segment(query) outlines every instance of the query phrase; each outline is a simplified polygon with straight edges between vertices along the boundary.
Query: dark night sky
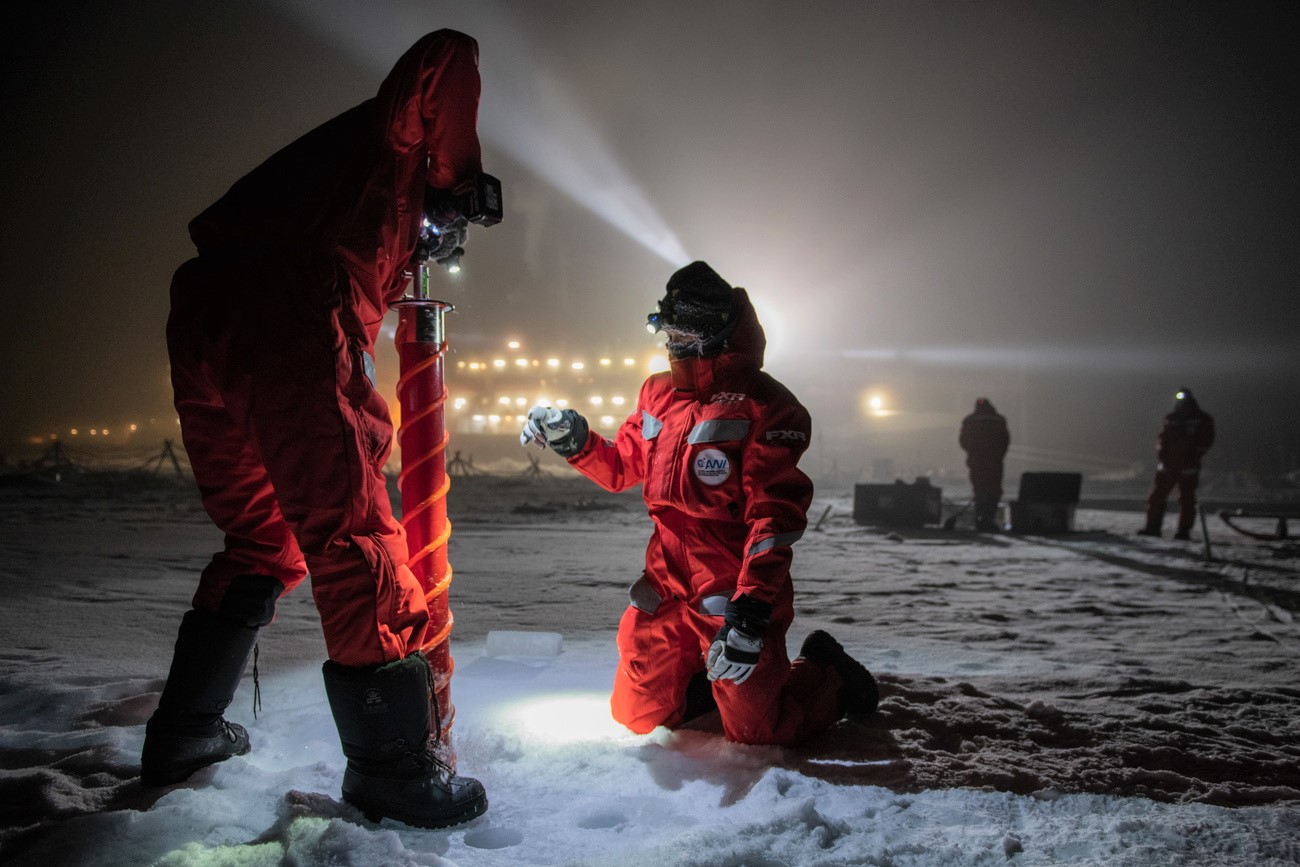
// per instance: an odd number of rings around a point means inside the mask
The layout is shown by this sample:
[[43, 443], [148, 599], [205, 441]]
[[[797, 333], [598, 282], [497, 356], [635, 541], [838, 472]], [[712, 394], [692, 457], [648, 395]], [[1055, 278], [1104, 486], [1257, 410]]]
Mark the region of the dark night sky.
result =
[[[296, 136], [372, 94], [390, 65], [422, 33], [447, 25], [480, 40], [485, 166], [506, 184], [507, 222], [471, 235], [466, 273], [439, 288], [457, 307], [452, 341], [469, 348], [518, 334], [534, 349], [648, 347], [641, 323], [674, 265], [631, 237], [660, 219], [685, 250], [751, 291], [777, 338], [768, 368], [805, 398], [822, 430], [855, 448], [851, 431], [860, 424], [866, 451], [903, 433], [941, 453], [978, 388], [1007, 410], [1019, 443], [1038, 448], [1144, 459], [1175, 386], [1192, 385], [1221, 423], [1220, 467], [1286, 470], [1300, 467], [1300, 301], [1300, 182], [1295, 91], [1300, 14], [1287, 4], [726, 2], [598, 3], [181, 2], [44, 4], [6, 32], [0, 272], [4, 295], [0, 357], [0, 447], [13, 452], [28, 435], [170, 411], [163, 329], [170, 272], [191, 253], [185, 223], [246, 171]], [[851, 411], [864, 387], [891, 386], [900, 406], [897, 431], [873, 430]], [[599, 201], [643, 200], [650, 208], [624, 232], [599, 215]]]

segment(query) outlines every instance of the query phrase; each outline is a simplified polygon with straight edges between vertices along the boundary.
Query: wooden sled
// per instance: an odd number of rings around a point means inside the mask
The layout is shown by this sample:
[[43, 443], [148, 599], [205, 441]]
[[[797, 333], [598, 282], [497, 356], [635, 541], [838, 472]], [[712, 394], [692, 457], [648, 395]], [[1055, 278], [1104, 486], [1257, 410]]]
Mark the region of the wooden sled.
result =
[[[1288, 531], [1288, 520], [1300, 519], [1300, 509], [1294, 506], [1290, 508], [1283, 507], [1275, 509], [1261, 507], [1220, 511], [1219, 516], [1229, 527], [1246, 536], [1257, 540], [1272, 541], [1286, 540], [1290, 538]], [[1263, 519], [1271, 519], [1276, 521], [1274, 533], [1267, 533], [1249, 530], [1233, 522], [1233, 518], [1238, 519], [1250, 518]]]

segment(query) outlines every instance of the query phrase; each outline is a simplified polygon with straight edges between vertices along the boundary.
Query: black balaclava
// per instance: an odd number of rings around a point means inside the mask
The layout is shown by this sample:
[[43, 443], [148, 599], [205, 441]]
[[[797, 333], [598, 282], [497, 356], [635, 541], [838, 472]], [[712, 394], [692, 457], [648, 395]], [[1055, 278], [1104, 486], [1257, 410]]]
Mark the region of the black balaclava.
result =
[[668, 279], [666, 296], [658, 302], [658, 310], [650, 315], [648, 322], [654, 331], [666, 329], [696, 337], [694, 341], [668, 344], [669, 354], [676, 358], [697, 356], [710, 357], [718, 355], [722, 350], [737, 321], [733, 288], [703, 261], [696, 261], [678, 270]]

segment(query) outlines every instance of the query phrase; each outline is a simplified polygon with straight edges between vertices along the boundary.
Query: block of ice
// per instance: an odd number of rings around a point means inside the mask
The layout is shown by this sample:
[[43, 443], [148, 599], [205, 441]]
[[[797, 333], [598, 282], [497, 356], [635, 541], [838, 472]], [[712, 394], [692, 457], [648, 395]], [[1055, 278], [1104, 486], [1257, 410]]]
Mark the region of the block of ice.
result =
[[519, 657], [552, 658], [557, 657], [562, 651], [563, 639], [561, 634], [552, 632], [530, 631], [490, 631], [486, 638], [486, 656], [491, 657]]

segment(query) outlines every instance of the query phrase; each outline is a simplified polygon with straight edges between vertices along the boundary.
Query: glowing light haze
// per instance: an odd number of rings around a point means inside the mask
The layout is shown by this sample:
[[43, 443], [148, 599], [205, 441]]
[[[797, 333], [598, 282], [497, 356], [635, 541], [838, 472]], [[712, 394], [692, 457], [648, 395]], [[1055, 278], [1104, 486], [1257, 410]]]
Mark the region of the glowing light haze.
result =
[[[44, 4], [1, 37], [14, 74], [0, 79], [13, 133], [0, 141], [0, 282], [5, 292], [0, 341], [0, 451], [17, 458], [35, 433], [110, 428], [172, 415], [163, 332], [171, 272], [193, 253], [185, 224], [270, 153], [373, 93], [394, 59], [425, 31], [458, 28], [480, 41], [483, 85], [480, 128], [486, 166], [504, 183], [507, 219], [488, 231], [472, 230], [463, 274], [440, 275], [436, 291], [458, 309], [448, 326], [457, 351], [487, 357], [514, 337], [532, 357], [643, 357], [655, 349], [642, 324], [675, 266], [699, 257], [752, 295], [769, 335], [768, 366], [813, 412], [815, 461], [852, 472], [885, 457], [914, 472], [962, 465], [954, 430], [976, 396], [988, 396], [1009, 417], [1016, 446], [1150, 463], [1154, 431], [1178, 387], [1191, 387], [1220, 424], [1213, 469], [1281, 474], [1300, 467], [1300, 345], [1295, 338], [1300, 267], [1300, 119], [1288, 81], [1300, 43], [1300, 6], [1256, 3], [898, 4], [829, 0], [804, 10], [771, 0], [664, 0], [660, 3], [243, 1], [143, 0], [125, 11], [112, 4]], [[874, 415], [858, 398], [873, 387], [889, 392], [891, 416]], [[391, 393], [395, 362], [381, 345], [379, 383]]]
[[[676, 268], [690, 261], [682, 245], [573, 99], [538, 61], [525, 39], [513, 26], [506, 10], [495, 4], [465, 4], [465, 9], [450, 8], [447, 26], [470, 33], [493, 33], [494, 60], [484, 66], [479, 132], [484, 143], [501, 151], [638, 243]], [[289, 10], [377, 72], [385, 72], [408, 40], [404, 34], [429, 29], [425, 3], [389, 4], [386, 15], [376, 13], [372, 7], [337, 1], [319, 2], [308, 0], [274, 0], [274, 4]], [[463, 17], [461, 26], [449, 23]]]

